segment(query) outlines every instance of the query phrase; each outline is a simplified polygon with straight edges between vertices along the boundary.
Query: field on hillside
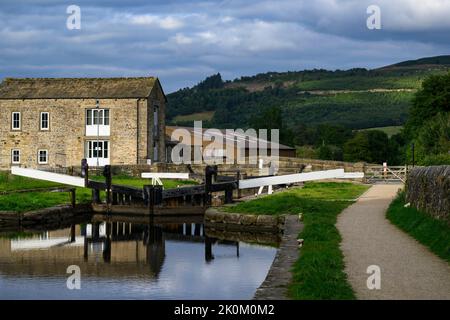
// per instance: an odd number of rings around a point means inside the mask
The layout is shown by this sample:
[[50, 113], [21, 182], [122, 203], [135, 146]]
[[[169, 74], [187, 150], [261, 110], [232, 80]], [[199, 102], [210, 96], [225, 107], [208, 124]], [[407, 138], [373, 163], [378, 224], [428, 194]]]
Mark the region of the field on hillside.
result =
[[367, 130], [379, 130], [384, 132], [390, 137], [396, 134], [400, 133], [403, 128], [403, 126], [388, 126], [386, 127], [377, 127], [365, 129], [360, 130], [362, 131]]
[[173, 122], [175, 123], [184, 122], [203, 121], [211, 121], [213, 117], [215, 112], [213, 111], [204, 111], [206, 112], [201, 112], [185, 115], [179, 115], [173, 118]]
[[301, 90], [343, 90], [347, 89], [356, 90], [366, 90], [378, 88], [389, 89], [419, 89], [424, 76], [388, 77], [381, 76], [375, 77], [353, 76], [355, 77], [347, 77], [328, 79], [308, 81], [298, 83], [298, 88]]
[[340, 124], [353, 129], [402, 125], [406, 120], [408, 113], [410, 102], [413, 97], [414, 93], [410, 92], [384, 92], [382, 93], [342, 93], [329, 96], [305, 96], [294, 101], [289, 102], [283, 109], [286, 122], [289, 126], [293, 126], [297, 123], [317, 124], [324, 123], [329, 123]]

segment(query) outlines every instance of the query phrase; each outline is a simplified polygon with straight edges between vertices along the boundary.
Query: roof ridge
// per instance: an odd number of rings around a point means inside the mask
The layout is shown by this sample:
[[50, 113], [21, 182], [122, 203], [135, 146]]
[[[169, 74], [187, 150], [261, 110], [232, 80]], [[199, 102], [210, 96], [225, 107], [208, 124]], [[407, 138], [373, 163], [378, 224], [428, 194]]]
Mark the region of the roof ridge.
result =
[[139, 77], [52, 77], [28, 77], [24, 78], [14, 77], [5, 77], [4, 80], [7, 81], [20, 81], [41, 80], [56, 80], [54, 81], [61, 80], [118, 80], [139, 79], [157, 79], [157, 77], [153, 76], [143, 76]]

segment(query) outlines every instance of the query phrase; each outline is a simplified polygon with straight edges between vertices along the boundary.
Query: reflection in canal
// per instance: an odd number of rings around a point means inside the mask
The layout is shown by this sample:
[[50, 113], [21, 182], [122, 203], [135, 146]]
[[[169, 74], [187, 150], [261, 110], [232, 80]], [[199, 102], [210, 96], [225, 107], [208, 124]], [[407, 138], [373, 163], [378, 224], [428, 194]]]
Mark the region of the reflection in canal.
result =
[[[0, 299], [250, 299], [267, 274], [276, 252], [276, 248], [237, 241], [220, 240], [208, 237], [201, 223], [196, 222], [178, 223], [148, 224], [113, 221], [99, 221], [91, 220], [84, 223], [76, 224], [55, 230], [29, 234], [7, 235], [0, 233]], [[65, 273], [70, 265], [80, 266], [81, 276], [81, 290], [68, 290], [66, 284], [67, 279], [71, 274]]]

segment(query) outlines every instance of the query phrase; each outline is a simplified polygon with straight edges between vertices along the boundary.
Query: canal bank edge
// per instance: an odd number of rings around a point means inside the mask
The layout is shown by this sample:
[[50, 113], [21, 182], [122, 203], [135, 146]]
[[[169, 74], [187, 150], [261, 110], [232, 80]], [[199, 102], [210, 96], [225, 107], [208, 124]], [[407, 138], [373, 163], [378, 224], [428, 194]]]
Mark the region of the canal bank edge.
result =
[[21, 212], [7, 211], [0, 211], [0, 227], [5, 227], [20, 226], [24, 227], [28, 226], [32, 226], [39, 223], [51, 223], [60, 222], [66, 219], [74, 218], [92, 211], [89, 204], [78, 204], [75, 208], [70, 205], [60, 205], [52, 207], [20, 213]]
[[279, 248], [267, 275], [263, 283], [257, 289], [253, 298], [255, 300], [286, 300], [291, 299], [288, 294], [288, 289], [293, 279], [293, 274], [291, 271], [295, 262], [298, 260], [300, 253], [298, 239], [299, 234], [303, 228], [303, 223], [301, 223], [296, 215], [287, 215], [285, 218], [285, 224], [284, 231]]
[[282, 300], [291, 299], [288, 295], [288, 288], [292, 281], [293, 276], [291, 270], [294, 264], [299, 259], [299, 251], [298, 234], [303, 230], [303, 223], [299, 222], [299, 217], [295, 215], [283, 215], [279, 216], [242, 214], [223, 212], [215, 208], [208, 208], [205, 213], [205, 226], [220, 230], [250, 232], [260, 232], [265, 233], [270, 232], [278, 234], [282, 234], [279, 248], [272, 264], [265, 279], [256, 291], [253, 299], [258, 300]]
[[285, 222], [285, 215], [276, 216], [272, 215], [259, 215], [243, 214], [224, 212], [215, 207], [210, 207], [205, 212], [205, 226], [220, 230], [252, 232], [275, 232], [280, 233], [283, 231]]

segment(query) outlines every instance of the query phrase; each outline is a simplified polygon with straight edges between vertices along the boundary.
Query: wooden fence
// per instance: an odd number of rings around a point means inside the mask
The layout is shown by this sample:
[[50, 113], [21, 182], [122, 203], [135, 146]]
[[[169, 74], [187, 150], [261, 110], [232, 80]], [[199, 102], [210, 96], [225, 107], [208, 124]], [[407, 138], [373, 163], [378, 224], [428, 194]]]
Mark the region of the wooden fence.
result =
[[379, 182], [398, 182], [405, 183], [408, 171], [408, 166], [367, 166], [365, 169], [365, 175], [366, 181], [370, 183]]

